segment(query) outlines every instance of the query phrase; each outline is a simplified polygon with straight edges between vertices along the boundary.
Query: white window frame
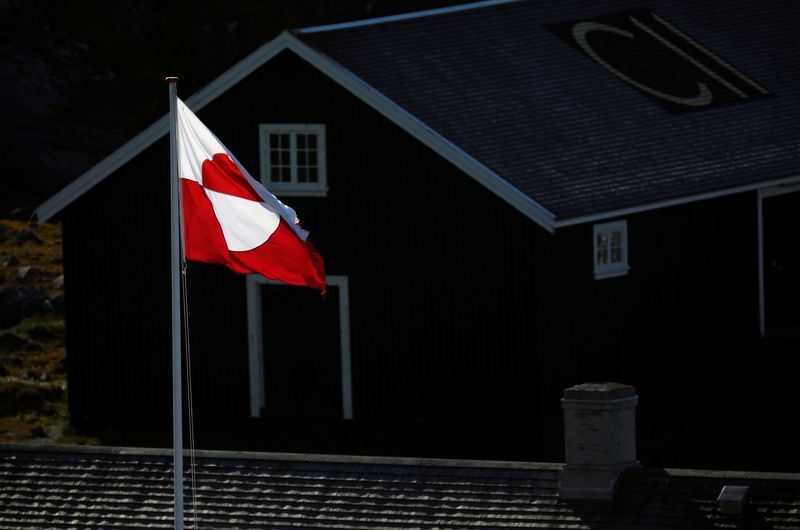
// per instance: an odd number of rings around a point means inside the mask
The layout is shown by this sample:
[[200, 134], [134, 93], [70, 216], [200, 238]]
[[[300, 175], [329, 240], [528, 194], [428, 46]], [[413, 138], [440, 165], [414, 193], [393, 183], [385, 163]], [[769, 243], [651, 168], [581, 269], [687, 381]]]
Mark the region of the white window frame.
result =
[[[258, 274], [249, 274], [246, 280], [246, 291], [248, 323], [248, 342], [250, 401], [250, 417], [260, 417], [262, 409], [266, 406], [265, 389], [264, 356], [264, 344], [262, 324], [262, 299], [261, 287], [266, 284], [286, 285], [282, 282], [268, 279]], [[340, 356], [341, 372], [342, 419], [353, 420], [351, 362], [349, 308], [349, 284], [347, 276], [337, 275], [327, 275], [326, 280], [327, 285], [338, 287], [339, 301]]]
[[[594, 275], [595, 279], [603, 279], [616, 277], [626, 275], [630, 269], [628, 262], [628, 245], [627, 220], [621, 220], [608, 223], [595, 224], [593, 232], [593, 245]], [[621, 261], [610, 263], [611, 255], [611, 234], [617, 231], [621, 231], [621, 245], [620, 249]], [[598, 234], [607, 233], [609, 263], [604, 264], [600, 263], [598, 257]]]
[[[326, 197], [328, 189], [327, 182], [325, 124], [259, 124], [261, 183], [270, 191], [280, 196]], [[317, 137], [317, 182], [298, 182], [297, 140], [297, 133], [304, 134], [314, 133]], [[290, 138], [290, 158], [291, 182], [272, 182], [271, 177], [271, 156], [269, 138], [271, 134], [288, 134]]]

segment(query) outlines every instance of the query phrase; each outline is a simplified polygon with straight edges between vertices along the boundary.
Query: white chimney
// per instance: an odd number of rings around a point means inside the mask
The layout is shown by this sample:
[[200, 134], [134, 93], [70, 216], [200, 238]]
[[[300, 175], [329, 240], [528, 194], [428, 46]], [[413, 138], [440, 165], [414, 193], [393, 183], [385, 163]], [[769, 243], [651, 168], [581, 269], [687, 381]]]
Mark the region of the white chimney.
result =
[[559, 477], [559, 496], [569, 499], [590, 499], [612, 501], [620, 473], [627, 468], [639, 466], [636, 457], [635, 415], [638, 399], [634, 387], [616, 383], [585, 383], [564, 390], [561, 402], [564, 413], [565, 453], [566, 464]]

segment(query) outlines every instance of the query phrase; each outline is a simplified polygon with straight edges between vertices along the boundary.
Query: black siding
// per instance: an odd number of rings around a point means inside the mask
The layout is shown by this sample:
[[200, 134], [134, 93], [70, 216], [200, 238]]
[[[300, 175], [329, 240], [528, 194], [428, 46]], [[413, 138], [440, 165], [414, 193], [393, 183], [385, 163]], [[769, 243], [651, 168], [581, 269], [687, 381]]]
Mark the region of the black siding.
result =
[[[255, 177], [258, 173], [258, 123], [325, 123], [329, 190], [327, 198], [282, 198], [296, 209], [326, 261], [328, 274], [349, 276], [354, 415], [352, 423], [248, 421], [247, 338], [244, 278], [217, 266], [190, 264], [189, 293], [195, 401], [200, 433], [247, 437], [251, 448], [312, 451], [396, 452], [511, 458], [560, 458], [559, 400], [562, 387], [591, 380], [613, 380], [636, 385], [643, 397], [667, 394], [709, 377], [730, 344], [757, 335], [756, 201], [753, 192], [628, 216], [631, 272], [624, 277], [595, 281], [592, 270], [592, 224], [547, 232], [311, 67], [286, 51], [197, 113]], [[167, 144], [163, 139], [69, 207], [64, 217], [68, 312], [68, 344], [71, 409], [75, 417], [101, 424], [135, 418], [163, 422], [169, 410], [169, 358]]]
[[[312, 68], [289, 54], [282, 54], [197, 114], [256, 176], [258, 171], [258, 123], [325, 123], [327, 131], [328, 198], [284, 198], [298, 213], [325, 258], [329, 274], [348, 275], [350, 284], [354, 413], [358, 421], [370, 426], [394, 422], [451, 425], [457, 432], [482, 433], [486, 424], [524, 425], [530, 441], [512, 443], [534, 447], [538, 411], [533, 292], [534, 235], [542, 229]], [[168, 325], [168, 242], [166, 185], [129, 188], [131, 179], [167, 182], [167, 142], [160, 141], [71, 206], [64, 218], [69, 284], [71, 334], [69, 344], [73, 414], [103, 423], [111, 416], [163, 416], [169, 396]], [[188, 273], [195, 404], [198, 416], [245, 418], [248, 411], [246, 317], [243, 279], [218, 267], [192, 263]], [[124, 247], [115, 243], [104, 258], [109, 266], [86, 270], [85, 261], [95, 221], [113, 212], [130, 227]], [[126, 278], [135, 294], [132, 299], [105, 300], [96, 284], [113, 282], [113, 278]], [[149, 399], [126, 401], [115, 394], [124, 386], [146, 389]], [[107, 318], [104, 326], [90, 326], [94, 318]], [[119, 196], [123, 202], [105, 206], [107, 199]], [[95, 361], [107, 351], [114, 351], [102, 364]], [[91, 382], [101, 378], [110, 383], [106, 388]], [[487, 432], [492, 444], [505, 444]], [[140, 369], [130, 367], [134, 356]]]

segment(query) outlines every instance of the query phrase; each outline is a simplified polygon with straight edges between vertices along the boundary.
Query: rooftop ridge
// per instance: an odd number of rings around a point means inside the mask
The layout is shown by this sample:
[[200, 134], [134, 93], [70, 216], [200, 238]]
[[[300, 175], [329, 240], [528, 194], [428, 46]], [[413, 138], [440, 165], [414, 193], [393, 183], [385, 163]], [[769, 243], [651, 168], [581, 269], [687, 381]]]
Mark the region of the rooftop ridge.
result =
[[[298, 453], [234, 451], [217, 450], [199, 450], [194, 452], [197, 458], [214, 459], [277, 461], [331, 464], [356, 464], [417, 467], [455, 467], [481, 469], [509, 469], [539, 471], [559, 471], [564, 467], [564, 463], [432, 458]], [[94, 446], [7, 444], [0, 443], [0, 452], [21, 453], [47, 453], [73, 455], [110, 455], [172, 458], [172, 450], [165, 448]], [[696, 477], [718, 479], [770, 480], [800, 481], [800, 473], [788, 472], [746, 471], [648, 467], [627, 470], [630, 475], [648, 475], [653, 474], [692, 478]]]
[[483, 0], [481, 1], [445, 7], [399, 14], [346, 22], [300, 28], [293, 30], [293, 33], [300, 34], [309, 34], [368, 26], [426, 17], [471, 10], [498, 5], [518, 2], [521, 0]]
[[[457, 459], [448, 459], [417, 457], [407, 457], [297, 453], [208, 450], [198, 450], [194, 452], [196, 458], [219, 459], [281, 461], [332, 464], [358, 464], [421, 467], [447, 467], [557, 471], [564, 466], [560, 463]], [[76, 455], [107, 455], [157, 457], [172, 457], [172, 449], [156, 448], [96, 446], [44, 445], [18, 444], [0, 444], [0, 452], [25, 453], [46, 453]]]

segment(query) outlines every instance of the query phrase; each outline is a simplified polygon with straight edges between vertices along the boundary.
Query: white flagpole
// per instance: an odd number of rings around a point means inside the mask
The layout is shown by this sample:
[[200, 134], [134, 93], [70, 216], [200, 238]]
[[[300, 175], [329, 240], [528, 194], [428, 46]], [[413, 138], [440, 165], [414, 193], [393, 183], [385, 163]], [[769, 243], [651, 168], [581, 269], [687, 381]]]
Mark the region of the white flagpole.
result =
[[174, 530], [184, 530], [183, 491], [182, 395], [181, 341], [180, 276], [181, 257], [180, 252], [180, 195], [178, 170], [177, 127], [177, 77], [167, 77], [166, 80], [169, 84], [170, 108], [170, 170], [171, 230], [171, 308], [172, 320], [173, 420], [174, 478]]

